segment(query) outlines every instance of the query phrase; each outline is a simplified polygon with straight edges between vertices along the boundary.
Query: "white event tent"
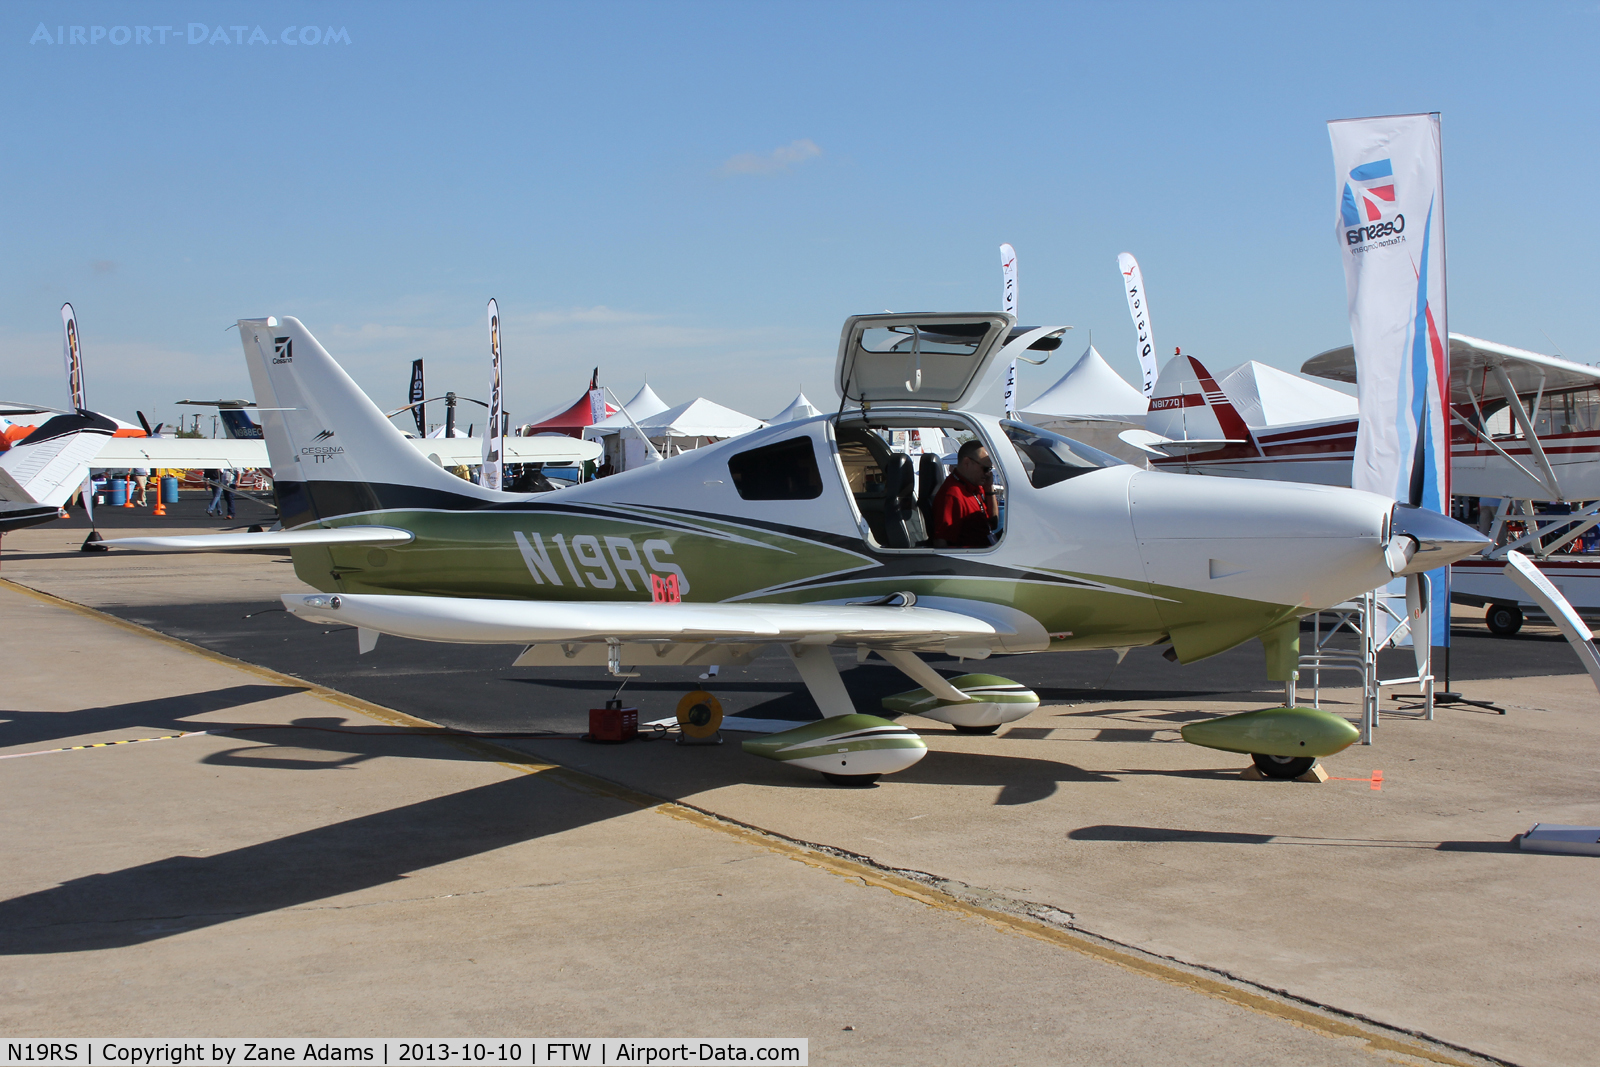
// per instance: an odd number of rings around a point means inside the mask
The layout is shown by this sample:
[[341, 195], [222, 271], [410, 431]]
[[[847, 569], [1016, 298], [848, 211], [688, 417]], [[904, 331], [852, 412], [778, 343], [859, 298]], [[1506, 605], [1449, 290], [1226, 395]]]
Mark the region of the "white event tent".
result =
[[638, 420], [639, 425], [664, 454], [672, 454], [752, 431], [767, 425], [762, 421], [701, 397]]
[[603, 455], [619, 471], [638, 467], [645, 462], [648, 451], [632, 428], [631, 418], [636, 423], [667, 410], [668, 406], [646, 382], [636, 394], [623, 405], [623, 410], [583, 429], [583, 438], [598, 441], [603, 445]]
[[1257, 429], [1339, 418], [1358, 418], [1357, 398], [1292, 373], [1254, 361], [1248, 361], [1220, 376], [1218, 385], [1249, 427]]
[[1145, 454], [1121, 441], [1117, 434], [1126, 429], [1143, 427], [1148, 403], [1142, 394], [1122, 378], [1091, 345], [1057, 382], [1018, 411], [1019, 418], [1031, 424], [1076, 439], [1140, 466], [1145, 466]]
[[802, 390], [791, 403], [781, 412], [767, 420], [768, 425], [774, 425], [813, 417], [822, 413], [806, 397]]
[[[767, 423], [701, 397], [670, 408], [646, 385], [625, 407], [628, 414], [661, 453], [667, 456], [763, 427]], [[585, 429], [584, 437], [602, 442], [607, 457], [618, 471], [637, 468], [646, 462], [648, 453], [628, 419], [619, 413]]]

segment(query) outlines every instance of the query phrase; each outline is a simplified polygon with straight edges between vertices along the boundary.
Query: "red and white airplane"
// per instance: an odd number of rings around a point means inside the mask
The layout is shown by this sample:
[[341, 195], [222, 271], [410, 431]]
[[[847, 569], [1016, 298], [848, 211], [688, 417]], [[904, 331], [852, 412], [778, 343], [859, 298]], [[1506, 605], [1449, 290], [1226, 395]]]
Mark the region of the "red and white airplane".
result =
[[[1526, 597], [1502, 575], [1504, 553], [1513, 548], [1529, 554], [1580, 610], [1600, 611], [1600, 560], [1570, 551], [1600, 516], [1600, 369], [1452, 332], [1450, 336], [1452, 428], [1452, 494], [1487, 499], [1496, 510], [1491, 530], [1497, 549], [1483, 557], [1460, 561], [1452, 570], [1453, 599], [1488, 607], [1490, 629], [1508, 634], [1519, 628]], [[1354, 397], [1260, 363], [1246, 363], [1217, 378], [1195, 357], [1178, 355], [1163, 368], [1143, 426], [1122, 432], [1122, 439], [1147, 451], [1153, 468], [1210, 475], [1280, 479], [1349, 486], [1359, 418]], [[1304, 373], [1351, 384], [1357, 380], [1353, 348], [1347, 345], [1321, 353], [1302, 364]], [[1562, 514], [1539, 514], [1534, 502], [1592, 502]]]

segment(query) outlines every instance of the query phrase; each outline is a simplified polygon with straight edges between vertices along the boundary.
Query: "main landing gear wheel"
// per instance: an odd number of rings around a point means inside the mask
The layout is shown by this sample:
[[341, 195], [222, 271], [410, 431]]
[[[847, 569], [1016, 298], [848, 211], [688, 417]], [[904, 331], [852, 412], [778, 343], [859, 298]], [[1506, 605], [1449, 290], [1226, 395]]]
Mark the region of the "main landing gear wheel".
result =
[[1251, 754], [1256, 767], [1264, 777], [1283, 780], [1292, 780], [1309, 772], [1316, 763], [1316, 757], [1289, 757], [1261, 754]]
[[826, 772], [822, 772], [824, 779], [833, 784], [846, 787], [859, 788], [873, 786], [881, 776], [880, 774], [859, 774], [855, 775]]
[[999, 729], [1000, 723], [988, 724], [990, 725], [970, 726], [952, 724], [954, 730], [958, 733], [972, 735], [992, 735]]
[[1486, 611], [1485, 622], [1490, 632], [1498, 636], [1510, 636], [1520, 631], [1524, 621], [1523, 614], [1518, 606], [1508, 604], [1491, 604]]

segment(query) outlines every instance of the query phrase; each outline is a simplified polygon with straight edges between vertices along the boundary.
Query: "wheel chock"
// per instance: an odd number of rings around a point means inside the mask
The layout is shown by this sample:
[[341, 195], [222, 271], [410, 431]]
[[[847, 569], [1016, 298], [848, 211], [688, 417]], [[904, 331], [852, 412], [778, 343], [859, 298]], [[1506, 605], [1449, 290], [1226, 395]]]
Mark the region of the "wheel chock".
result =
[[[1311, 784], [1320, 784], [1331, 778], [1319, 763], [1313, 765], [1310, 771], [1291, 780]], [[1265, 781], [1270, 780], [1253, 764], [1240, 772], [1240, 779], [1248, 781]]]

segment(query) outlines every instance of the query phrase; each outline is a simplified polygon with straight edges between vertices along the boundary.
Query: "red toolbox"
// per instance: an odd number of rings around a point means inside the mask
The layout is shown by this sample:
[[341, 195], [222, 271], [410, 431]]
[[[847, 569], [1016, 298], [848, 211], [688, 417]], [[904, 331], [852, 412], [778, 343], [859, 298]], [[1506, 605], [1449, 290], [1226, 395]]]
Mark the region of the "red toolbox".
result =
[[589, 733], [585, 740], [603, 743], [619, 743], [633, 740], [638, 734], [638, 708], [623, 708], [620, 700], [609, 700], [604, 708], [592, 708], [589, 713]]

